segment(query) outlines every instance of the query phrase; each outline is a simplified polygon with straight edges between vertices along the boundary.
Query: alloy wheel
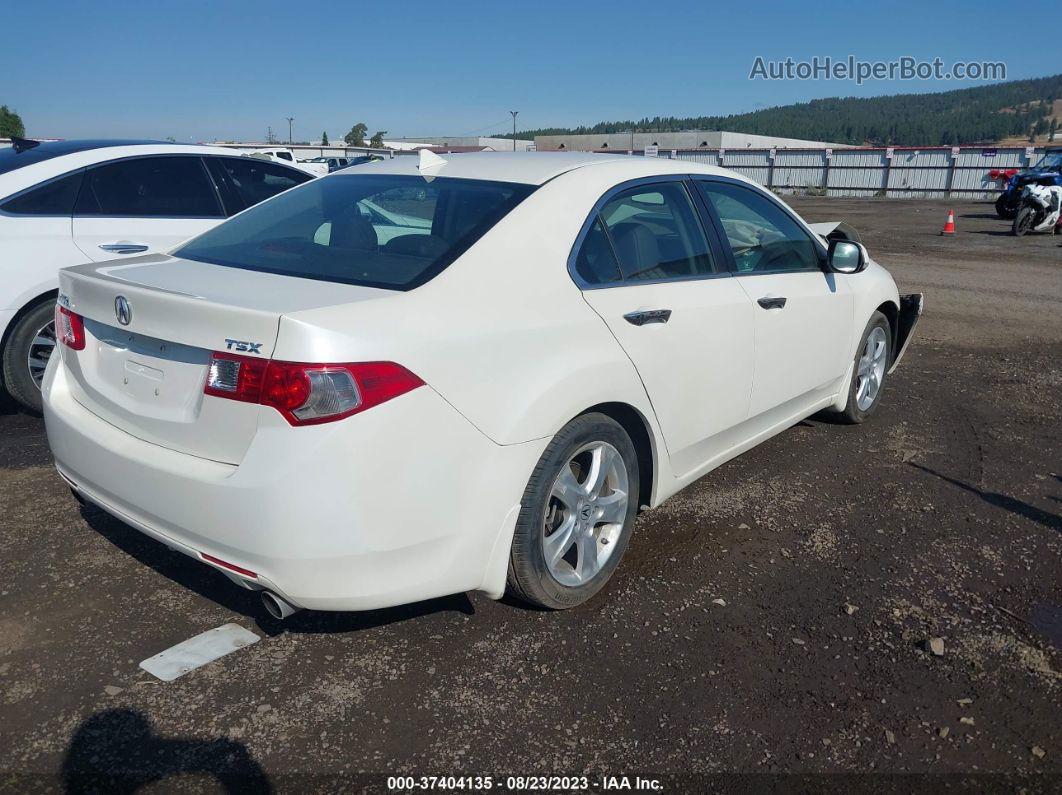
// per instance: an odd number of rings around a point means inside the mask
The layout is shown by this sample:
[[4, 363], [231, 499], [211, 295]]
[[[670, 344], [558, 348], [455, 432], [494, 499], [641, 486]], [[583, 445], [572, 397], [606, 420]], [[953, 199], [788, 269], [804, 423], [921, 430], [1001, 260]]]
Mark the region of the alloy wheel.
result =
[[542, 540], [544, 558], [550, 574], [562, 585], [576, 587], [589, 582], [600, 571], [615, 549], [627, 516], [629, 501], [629, 486], [627, 469], [619, 451], [608, 442], [596, 441], [579, 448], [562, 467], [553, 484], [545, 513]]
[[856, 405], [862, 411], [866, 411], [872, 406], [878, 395], [884, 378], [888, 345], [887, 337], [884, 327], [876, 326], [868, 336], [861, 356], [857, 362]]
[[31, 378], [36, 387], [40, 389], [48, 362], [57, 344], [54, 321], [50, 321], [37, 331], [30, 345], [27, 357], [27, 364]]

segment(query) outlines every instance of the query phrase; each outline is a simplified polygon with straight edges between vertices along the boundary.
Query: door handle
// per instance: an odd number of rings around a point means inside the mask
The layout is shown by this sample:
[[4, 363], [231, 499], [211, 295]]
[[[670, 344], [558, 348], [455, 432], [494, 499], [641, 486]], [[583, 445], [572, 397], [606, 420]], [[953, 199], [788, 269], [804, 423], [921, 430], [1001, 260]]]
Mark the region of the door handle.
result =
[[655, 310], [647, 310], [631, 312], [624, 315], [624, 319], [636, 326], [641, 326], [653, 323], [667, 323], [670, 318], [672, 312], [668, 309], [659, 309]]
[[785, 307], [787, 301], [786, 297], [770, 296], [766, 296], [758, 299], [757, 302], [762, 308], [770, 310], [771, 309], [781, 309]]
[[133, 253], [141, 253], [147, 251], [149, 247], [147, 245], [131, 243], [117, 243], [113, 244], [102, 244], [97, 246], [102, 250], [112, 253], [126, 254]]

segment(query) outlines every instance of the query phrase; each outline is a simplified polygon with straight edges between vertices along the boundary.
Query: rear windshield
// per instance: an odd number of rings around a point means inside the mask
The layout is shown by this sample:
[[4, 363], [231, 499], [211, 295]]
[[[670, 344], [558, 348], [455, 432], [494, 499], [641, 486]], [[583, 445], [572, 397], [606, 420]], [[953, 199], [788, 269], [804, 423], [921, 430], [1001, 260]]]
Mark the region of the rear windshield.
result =
[[533, 191], [535, 186], [488, 181], [391, 175], [336, 175], [313, 181], [252, 208], [196, 238], [175, 253], [184, 258], [231, 267], [329, 281], [408, 291], [433, 278]]

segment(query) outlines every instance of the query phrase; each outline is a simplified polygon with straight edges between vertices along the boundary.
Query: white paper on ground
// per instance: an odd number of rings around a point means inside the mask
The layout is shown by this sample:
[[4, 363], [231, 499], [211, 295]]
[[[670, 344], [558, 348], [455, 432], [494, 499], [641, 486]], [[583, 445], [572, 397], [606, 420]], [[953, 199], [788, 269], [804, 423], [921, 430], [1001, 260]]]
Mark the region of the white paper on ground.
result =
[[260, 640], [259, 636], [236, 624], [230, 623], [220, 627], [201, 633], [141, 662], [140, 667], [163, 681], [171, 681], [195, 669]]

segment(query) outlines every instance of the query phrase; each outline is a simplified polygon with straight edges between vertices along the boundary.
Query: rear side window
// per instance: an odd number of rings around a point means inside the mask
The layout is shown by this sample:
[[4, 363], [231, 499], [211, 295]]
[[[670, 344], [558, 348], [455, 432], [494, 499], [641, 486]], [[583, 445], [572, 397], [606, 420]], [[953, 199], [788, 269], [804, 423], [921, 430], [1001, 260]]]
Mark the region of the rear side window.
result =
[[207, 162], [223, 195], [228, 214], [232, 215], [282, 192], [312, 179], [312, 175], [258, 158], [241, 158], [207, 157]]
[[14, 214], [70, 216], [82, 182], [84, 171], [78, 171], [27, 191], [0, 206], [3, 211]]
[[218, 217], [222, 215], [216, 193], [208, 178], [199, 157], [172, 156], [168, 157], [145, 157], [118, 161], [89, 169], [86, 173], [75, 208], [76, 215], [151, 217], [175, 218], [184, 217]]
[[695, 278], [716, 272], [706, 236], [686, 187], [681, 182], [667, 182], [631, 188], [617, 195], [604, 205], [588, 231], [576, 259], [576, 272], [585, 284], [595, 286], [616, 282], [636, 282]]
[[429, 280], [462, 254], [534, 189], [527, 185], [445, 178], [429, 181], [415, 176], [339, 174], [310, 182], [267, 203], [257, 206], [196, 238], [177, 252], [178, 256], [214, 264], [292, 276], [407, 291]]

